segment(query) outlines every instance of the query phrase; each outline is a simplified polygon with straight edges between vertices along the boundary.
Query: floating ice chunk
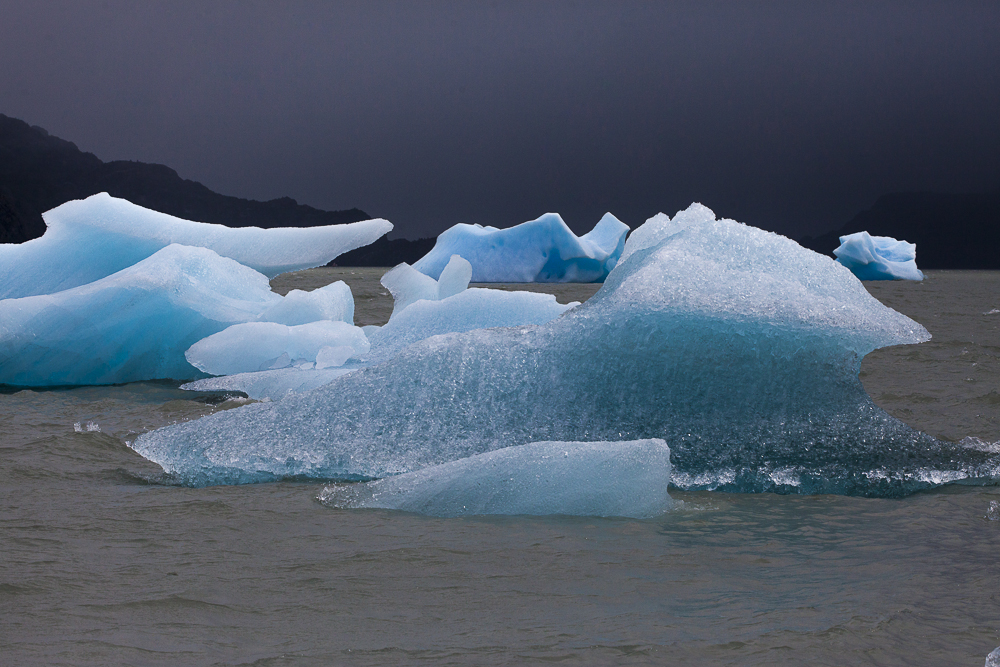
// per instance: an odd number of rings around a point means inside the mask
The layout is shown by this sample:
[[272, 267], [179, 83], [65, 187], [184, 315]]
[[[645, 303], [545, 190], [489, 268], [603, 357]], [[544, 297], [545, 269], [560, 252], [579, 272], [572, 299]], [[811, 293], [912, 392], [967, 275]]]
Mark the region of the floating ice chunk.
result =
[[235, 323], [255, 320], [265, 308], [282, 299], [271, 291], [266, 276], [207, 249], [170, 245], [136, 264], [103, 279], [55, 294], [0, 300], [0, 384], [39, 386], [120, 383], [160, 378], [193, 379], [203, 375], [188, 363], [183, 354], [192, 344]]
[[452, 255], [459, 255], [471, 262], [473, 282], [598, 282], [604, 279], [617, 262], [624, 246], [629, 227], [608, 212], [589, 234], [577, 238], [558, 214], [548, 213], [535, 220], [502, 230], [478, 225], [460, 224], [451, 227], [439, 236], [433, 249], [412, 267], [433, 278], [438, 278]]
[[348, 368], [342, 367], [306, 370], [293, 367], [274, 370], [263, 371], [208, 378], [181, 385], [181, 389], [196, 391], [237, 391], [245, 393], [250, 399], [278, 401], [292, 394], [308, 391], [332, 382], [337, 378], [354, 371], [356, 367]]
[[623, 442], [541, 442], [506, 448], [367, 483], [326, 487], [319, 499], [330, 506], [345, 508], [386, 508], [440, 516], [480, 515], [486, 514], [527, 515], [563, 514], [568, 515], [645, 518], [657, 516], [670, 508], [673, 503], [667, 492], [670, 475], [670, 450], [661, 439]]
[[470, 331], [476, 329], [547, 323], [579, 303], [559, 304], [553, 295], [529, 292], [472, 288], [439, 301], [422, 300], [412, 304], [395, 316], [384, 326], [370, 334], [372, 348], [367, 360], [369, 364], [381, 362], [394, 356], [413, 343], [437, 335]]
[[227, 375], [288, 367], [299, 361], [318, 362], [317, 355], [325, 350], [322, 360], [323, 368], [342, 365], [351, 357], [360, 358], [369, 352], [369, 342], [361, 329], [341, 321], [323, 320], [302, 325], [288, 326], [271, 322], [252, 322], [236, 324], [196, 342], [185, 353], [188, 362], [202, 371], [215, 375]]
[[341, 280], [328, 285], [308, 292], [295, 289], [291, 290], [281, 299], [268, 306], [258, 317], [260, 321], [277, 323], [291, 326], [306, 324], [322, 320], [332, 320], [353, 324], [354, 310], [354, 299], [349, 286]]
[[390, 318], [394, 317], [409, 305], [419, 300], [435, 301], [460, 293], [468, 287], [472, 271], [470, 263], [458, 255], [452, 255], [438, 279], [432, 278], [418, 271], [405, 262], [398, 265], [384, 274], [380, 282], [394, 297], [394, 308]]
[[991, 653], [987, 655], [985, 663], [985, 667], [1000, 667], [1000, 647], [998, 647], [991, 652]]
[[205, 247], [271, 277], [285, 272], [323, 265], [345, 252], [371, 243], [392, 229], [391, 223], [378, 219], [342, 225], [307, 228], [262, 229], [254, 227], [234, 228], [185, 220], [144, 208], [101, 192], [83, 200], [69, 201], [43, 214], [48, 229], [42, 237], [20, 244], [0, 244], [0, 299], [55, 293], [99, 280], [135, 264], [171, 244]]
[[840, 237], [841, 244], [834, 252], [838, 262], [850, 269], [860, 280], [923, 280], [923, 274], [918, 269], [915, 261], [916, 245], [888, 237], [871, 236], [865, 231]]
[[987, 511], [986, 518], [991, 521], [1000, 521], [1000, 501], [995, 500], [991, 500]]
[[516, 445], [549, 440], [590, 441], [661, 438], [670, 443], [674, 479], [687, 488], [702, 488], [700, 479], [720, 490], [901, 495], [933, 486], [951, 471], [973, 479], [1000, 477], [1000, 457], [918, 434], [874, 405], [857, 378], [862, 357], [875, 348], [925, 341], [930, 335], [919, 324], [877, 302], [844, 267], [788, 239], [731, 221], [710, 219], [690, 225], [619, 263], [594, 298], [544, 325], [477, 330], [418, 341], [385, 362], [342, 376], [328, 385], [272, 403], [252, 405], [144, 434], [133, 444], [137, 451], [190, 485], [275, 478], [270, 462], [286, 472], [286, 461], [304, 461], [330, 479], [378, 478]]

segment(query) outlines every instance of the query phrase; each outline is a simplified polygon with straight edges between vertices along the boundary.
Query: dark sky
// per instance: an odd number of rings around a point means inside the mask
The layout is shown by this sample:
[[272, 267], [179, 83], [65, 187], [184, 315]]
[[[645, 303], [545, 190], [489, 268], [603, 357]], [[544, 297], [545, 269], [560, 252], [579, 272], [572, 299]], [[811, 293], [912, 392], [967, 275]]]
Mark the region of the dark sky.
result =
[[0, 112], [43, 127], [101, 158], [163, 163], [221, 193], [259, 199], [287, 196], [326, 210], [358, 207], [396, 223], [395, 237], [433, 235], [460, 221], [506, 227], [555, 210], [578, 232], [586, 231], [609, 209], [632, 227], [661, 210], [670, 214], [696, 200], [729, 217], [794, 236], [837, 228], [883, 193], [902, 190], [979, 191], [1000, 187], [1000, 2], [543, 2], [145, 2], [52, 2], [0, 0]]

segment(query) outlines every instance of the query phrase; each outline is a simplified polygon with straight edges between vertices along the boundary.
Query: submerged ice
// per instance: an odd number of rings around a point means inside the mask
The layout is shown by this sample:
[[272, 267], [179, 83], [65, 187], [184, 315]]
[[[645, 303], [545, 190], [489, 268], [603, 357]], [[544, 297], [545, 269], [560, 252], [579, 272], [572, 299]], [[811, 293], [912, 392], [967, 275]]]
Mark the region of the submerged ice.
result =
[[4, 299], [54, 293], [94, 282], [138, 263], [170, 244], [204, 247], [262, 273], [270, 278], [281, 273], [324, 265], [345, 252], [371, 243], [392, 229], [391, 223], [381, 219], [321, 227], [268, 229], [236, 228], [190, 221], [140, 207], [102, 192], [83, 200], [69, 201], [43, 214], [47, 229], [42, 237], [19, 244], [0, 244], [0, 299]]
[[672, 503], [667, 491], [670, 475], [670, 450], [661, 439], [624, 442], [538, 442], [498, 450], [371, 482], [327, 487], [319, 497], [326, 505], [342, 508], [387, 508], [440, 516], [482, 515], [486, 514], [531, 515], [559, 514], [587, 516], [654, 517], [669, 509]]
[[947, 476], [986, 477], [997, 474], [997, 455], [966, 450], [919, 433], [875, 407], [857, 379], [861, 358], [878, 347], [927, 341], [926, 329], [875, 300], [846, 268], [783, 237], [727, 220], [718, 220], [704, 207], [694, 206], [671, 221], [656, 218], [592, 299], [544, 325], [480, 330], [435, 337], [411, 345], [387, 361], [346, 374], [329, 385], [273, 403], [252, 405], [145, 434], [134, 443], [135, 449], [186, 484], [245, 482], [301, 475], [350, 480], [384, 477], [516, 445], [542, 441], [605, 441], [662, 438], [671, 446], [674, 484], [682, 488], [880, 495], [898, 495], [937, 484]]
[[558, 214], [548, 213], [535, 220], [504, 229], [459, 223], [439, 235], [433, 249], [412, 267], [432, 278], [438, 278], [453, 255], [458, 255], [471, 262], [473, 282], [515, 283], [520, 282], [600, 282], [613, 269], [623, 248], [629, 227], [608, 212], [590, 232], [580, 238], [575, 235]]
[[840, 246], [834, 250], [837, 261], [847, 267], [861, 280], [923, 280], [923, 275], [916, 265], [916, 245], [889, 237], [872, 236], [864, 231], [840, 237]]

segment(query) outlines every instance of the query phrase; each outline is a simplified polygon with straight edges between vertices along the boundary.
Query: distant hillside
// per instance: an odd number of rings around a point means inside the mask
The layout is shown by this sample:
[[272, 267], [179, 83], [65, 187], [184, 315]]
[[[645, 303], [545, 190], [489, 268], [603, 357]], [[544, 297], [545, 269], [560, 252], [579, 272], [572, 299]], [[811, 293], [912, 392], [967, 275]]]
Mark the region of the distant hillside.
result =
[[1000, 270], [1000, 190], [988, 193], [956, 194], [922, 193], [900, 193], [885, 195], [879, 198], [871, 209], [861, 212], [839, 230], [814, 238], [801, 239], [801, 244], [818, 252], [830, 255], [839, 244], [839, 236], [866, 230], [872, 235], [887, 236], [917, 244], [917, 266], [923, 269], [981, 269]]
[[343, 266], [358, 267], [363, 266], [392, 267], [404, 262], [412, 265], [431, 250], [436, 242], [436, 238], [423, 238], [415, 240], [399, 239], [390, 240], [383, 237], [369, 245], [356, 249], [339, 256], [332, 262], [330, 266]]
[[235, 227], [306, 227], [346, 223], [369, 219], [368, 214], [356, 208], [342, 211], [325, 211], [301, 204], [288, 197], [264, 202], [248, 200], [218, 194], [199, 183], [181, 178], [174, 170], [162, 165], [125, 161], [103, 162], [94, 155], [80, 151], [75, 144], [50, 135], [43, 129], [0, 114], [0, 243], [18, 243], [43, 235], [45, 228], [41, 213], [70, 200], [84, 198], [99, 192], [105, 192], [148, 208], [186, 219]]

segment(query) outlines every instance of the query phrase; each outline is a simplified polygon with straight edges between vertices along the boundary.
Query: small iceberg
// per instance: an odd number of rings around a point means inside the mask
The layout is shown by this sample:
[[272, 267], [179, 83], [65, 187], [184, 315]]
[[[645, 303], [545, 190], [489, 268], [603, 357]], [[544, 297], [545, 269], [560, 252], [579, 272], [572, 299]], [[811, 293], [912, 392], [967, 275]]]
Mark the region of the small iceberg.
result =
[[101, 192], [83, 200], [69, 201], [43, 214], [47, 229], [42, 237], [19, 244], [0, 244], [0, 300], [59, 292], [99, 280], [138, 263], [171, 244], [208, 248], [221, 256], [232, 259], [271, 278], [281, 273], [324, 265], [345, 252], [370, 244], [391, 230], [391, 223], [381, 219], [311, 228], [234, 228], [186, 220], [141, 207]]
[[645, 518], [655, 517], [670, 509], [673, 503], [667, 491], [670, 475], [670, 450], [662, 439], [648, 439], [622, 442], [539, 442], [506, 448], [367, 483], [331, 486], [324, 489], [319, 498], [326, 505], [339, 508], [385, 508], [445, 517], [492, 514], [515, 515], [543, 515], [556, 514], [586, 516]]
[[915, 259], [917, 245], [889, 237], [872, 236], [867, 232], [863, 231], [840, 237], [840, 246], [834, 250], [836, 261], [845, 266], [860, 280], [908, 280], [921, 281], [924, 277], [917, 267]]
[[548, 213], [534, 220], [506, 229], [459, 223], [439, 235], [433, 250], [414, 264], [413, 268], [437, 280], [453, 255], [459, 255], [469, 261], [472, 267], [471, 282], [490, 283], [551, 282], [601, 282], [616, 265], [621, 254], [629, 228], [608, 212], [590, 232], [580, 238], [575, 235], [558, 214]]
[[450, 297], [467, 289], [472, 275], [472, 265], [459, 255], [452, 255], [447, 263], [436, 278], [429, 277], [404, 262], [391, 269], [382, 276], [380, 283], [393, 295], [394, 305], [390, 319], [395, 317], [408, 306], [420, 300], [436, 301]]
[[198, 341], [186, 351], [185, 358], [197, 369], [213, 375], [229, 375], [297, 366], [305, 370], [330, 368], [343, 366], [350, 358], [359, 359], [368, 353], [370, 345], [362, 329], [341, 321], [322, 320], [301, 325], [291, 326], [270, 322], [252, 322], [236, 324]]

